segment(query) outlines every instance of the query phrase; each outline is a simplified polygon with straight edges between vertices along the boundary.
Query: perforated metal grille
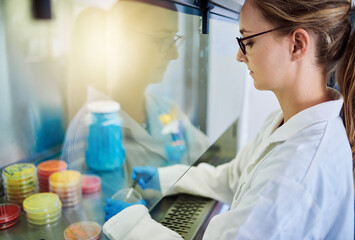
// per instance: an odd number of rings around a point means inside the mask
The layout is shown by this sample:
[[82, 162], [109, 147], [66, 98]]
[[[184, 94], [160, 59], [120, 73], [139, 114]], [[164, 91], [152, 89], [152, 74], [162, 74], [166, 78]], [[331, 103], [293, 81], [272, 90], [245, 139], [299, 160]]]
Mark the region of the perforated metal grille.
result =
[[165, 216], [160, 222], [162, 224], [168, 228], [178, 233], [182, 238], [187, 240], [192, 239], [198, 232], [200, 227], [203, 223], [216, 201], [206, 198], [188, 195], [182, 195], [177, 198], [172, 207], [168, 211]]

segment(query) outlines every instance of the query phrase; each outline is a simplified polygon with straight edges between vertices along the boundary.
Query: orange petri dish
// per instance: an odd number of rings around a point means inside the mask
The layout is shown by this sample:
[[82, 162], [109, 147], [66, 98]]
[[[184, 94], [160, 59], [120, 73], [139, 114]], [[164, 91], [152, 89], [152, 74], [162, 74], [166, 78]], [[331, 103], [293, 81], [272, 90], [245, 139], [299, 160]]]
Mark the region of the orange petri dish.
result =
[[44, 176], [48, 176], [49, 178], [49, 175], [55, 172], [63, 171], [67, 169], [67, 164], [65, 161], [57, 160], [49, 160], [41, 163], [37, 166], [38, 172], [38, 174], [40, 174]]
[[81, 222], [73, 223], [66, 228], [64, 232], [64, 239], [67, 240], [76, 240], [99, 239], [101, 234], [101, 226], [95, 222], [87, 221], [83, 221]]

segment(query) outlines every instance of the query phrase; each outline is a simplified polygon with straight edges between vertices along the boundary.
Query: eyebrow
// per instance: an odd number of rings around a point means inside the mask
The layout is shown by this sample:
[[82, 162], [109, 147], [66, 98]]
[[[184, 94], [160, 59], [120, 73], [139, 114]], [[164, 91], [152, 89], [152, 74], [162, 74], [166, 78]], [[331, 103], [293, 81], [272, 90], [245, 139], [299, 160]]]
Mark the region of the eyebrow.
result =
[[245, 32], [250, 32], [250, 31], [243, 29], [241, 29], [240, 32], [242, 34], [247, 33]]

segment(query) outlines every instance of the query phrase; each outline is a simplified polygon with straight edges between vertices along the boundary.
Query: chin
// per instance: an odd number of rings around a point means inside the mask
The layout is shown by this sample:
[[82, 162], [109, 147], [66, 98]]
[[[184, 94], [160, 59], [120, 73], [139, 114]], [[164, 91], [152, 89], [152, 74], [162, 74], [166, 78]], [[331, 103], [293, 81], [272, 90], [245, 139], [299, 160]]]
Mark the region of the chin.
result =
[[253, 81], [254, 85], [254, 87], [258, 90], [268, 90], [265, 88], [266, 87], [262, 85], [260, 81], [259, 82], [254, 79], [254, 83]]
[[159, 72], [154, 74], [153, 74], [151, 78], [150, 79], [150, 83], [153, 84], [159, 83], [163, 81], [164, 77], [164, 73], [166, 72]]

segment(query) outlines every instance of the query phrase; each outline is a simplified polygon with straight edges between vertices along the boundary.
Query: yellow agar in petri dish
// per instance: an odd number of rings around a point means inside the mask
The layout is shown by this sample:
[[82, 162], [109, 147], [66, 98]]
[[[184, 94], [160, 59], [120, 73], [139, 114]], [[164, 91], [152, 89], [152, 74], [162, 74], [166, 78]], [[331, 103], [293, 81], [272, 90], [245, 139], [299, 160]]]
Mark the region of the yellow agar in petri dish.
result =
[[50, 218], [41, 220], [37, 220], [28, 218], [27, 220], [30, 224], [37, 225], [44, 225], [51, 224], [57, 221], [61, 218], [61, 214], [59, 215], [57, 216], [59, 217], [54, 218]]
[[57, 172], [52, 174], [49, 179], [50, 185], [51, 185], [56, 188], [64, 187], [69, 187], [73, 185], [77, 185], [81, 180], [81, 176], [80, 172], [72, 170], [64, 170], [66, 171]]
[[36, 168], [34, 164], [26, 163], [18, 163], [20, 164], [15, 164], [7, 167], [4, 169], [2, 173], [5, 181], [12, 181], [17, 182], [14, 180], [19, 180], [29, 178], [32, 176], [34, 176], [36, 173]]
[[49, 214], [51, 213], [55, 214], [60, 208], [61, 210], [61, 203], [58, 196], [56, 194], [52, 193], [37, 193], [26, 198], [23, 203], [24, 210], [29, 214], [31, 215], [35, 215], [40, 218], [41, 216], [45, 217]]

